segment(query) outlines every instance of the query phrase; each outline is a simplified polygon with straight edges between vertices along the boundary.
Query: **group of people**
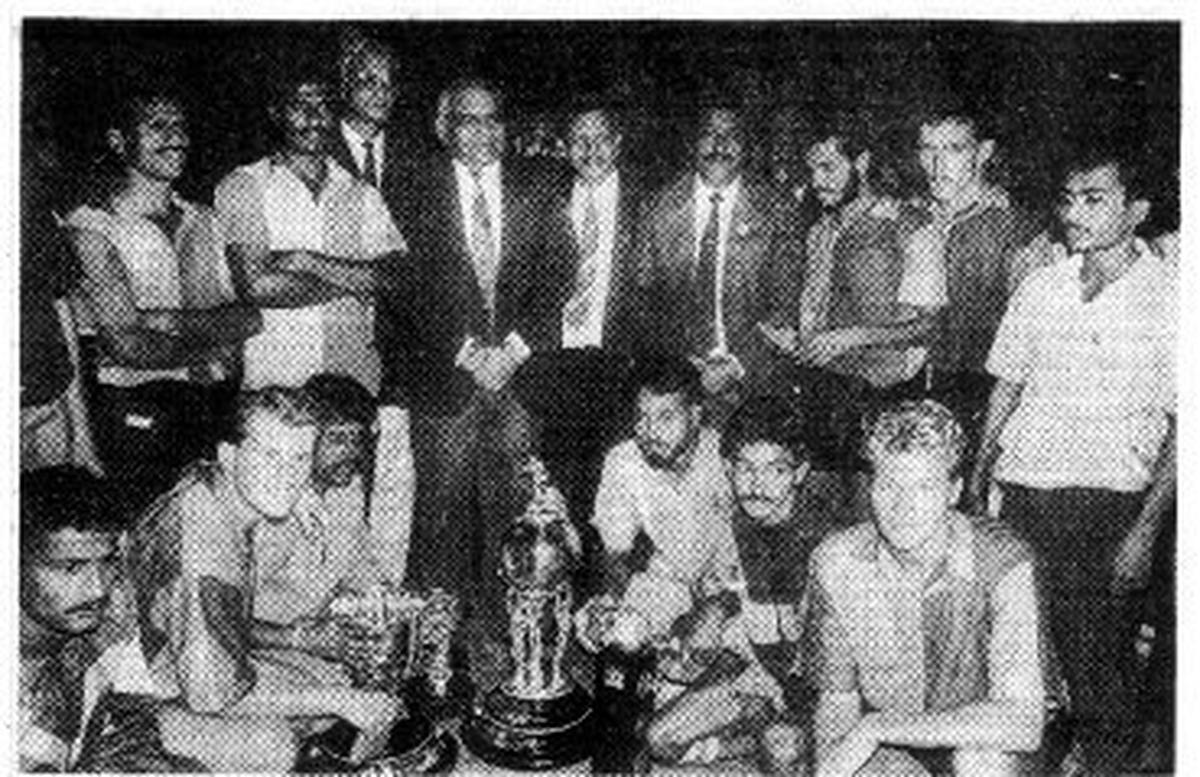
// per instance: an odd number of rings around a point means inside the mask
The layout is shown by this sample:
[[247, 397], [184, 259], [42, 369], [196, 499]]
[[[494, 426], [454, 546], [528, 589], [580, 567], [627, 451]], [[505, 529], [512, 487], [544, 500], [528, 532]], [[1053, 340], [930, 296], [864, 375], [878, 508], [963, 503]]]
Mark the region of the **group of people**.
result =
[[503, 653], [505, 601], [499, 559], [505, 530], [524, 507], [519, 474], [532, 456], [544, 459], [587, 543], [577, 585], [581, 628], [602, 644], [606, 611], [675, 658], [645, 738], [656, 759], [706, 761], [767, 747], [780, 765], [811, 764], [818, 773], [1017, 773], [1041, 744], [1048, 698], [1068, 695], [1078, 763], [1090, 773], [1119, 772], [1142, 717], [1129, 669], [1129, 593], [1146, 588], [1154, 558], [1168, 551], [1174, 494], [1176, 260], [1171, 237], [1148, 242], [1140, 232], [1152, 204], [1138, 159], [1105, 144], [1084, 144], [1063, 166], [1054, 220], [1023, 212], [986, 175], [996, 140], [962, 104], [936, 104], [913, 118], [925, 195], [900, 196], [868, 129], [836, 109], [813, 124], [805, 185], [782, 192], [745, 172], [749, 130], [735, 101], [715, 100], [696, 112], [693, 163], [663, 189], [649, 191], [623, 163], [620, 111], [598, 99], [580, 103], [565, 121], [569, 167], [507, 156], [503, 93], [478, 77], [454, 82], [439, 95], [434, 131], [445, 152], [421, 159], [389, 124], [402, 68], [379, 41], [352, 36], [339, 60], [340, 101], [320, 72], [289, 70], [268, 96], [278, 147], [220, 179], [209, 208], [176, 193], [191, 149], [184, 103], [170, 92], [134, 92], [119, 104], [104, 134], [112, 163], [62, 216], [22, 199], [21, 755], [23, 768], [288, 770], [302, 738], [337, 717], [374, 742], [405, 712], [403, 700], [355, 686], [346, 670], [365, 644], [325, 612], [336, 592], [376, 584], [453, 591], [464, 606], [460, 640], [477, 666]]

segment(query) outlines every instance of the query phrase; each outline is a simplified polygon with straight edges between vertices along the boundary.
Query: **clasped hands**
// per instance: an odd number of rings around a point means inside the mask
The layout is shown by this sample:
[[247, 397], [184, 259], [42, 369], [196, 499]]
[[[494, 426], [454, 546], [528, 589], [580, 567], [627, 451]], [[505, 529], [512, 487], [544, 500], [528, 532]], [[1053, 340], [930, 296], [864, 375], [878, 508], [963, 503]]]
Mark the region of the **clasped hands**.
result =
[[472, 341], [465, 348], [457, 364], [471, 374], [476, 385], [489, 392], [497, 392], [504, 388], [522, 362], [517, 353], [509, 345], [495, 346], [479, 346]]
[[758, 323], [758, 329], [769, 343], [795, 360], [799, 362], [818, 367], [824, 367], [837, 358], [855, 347], [854, 331], [850, 329], [830, 330], [818, 333], [806, 339], [802, 339], [796, 329], [789, 327], [781, 327], [766, 323]]

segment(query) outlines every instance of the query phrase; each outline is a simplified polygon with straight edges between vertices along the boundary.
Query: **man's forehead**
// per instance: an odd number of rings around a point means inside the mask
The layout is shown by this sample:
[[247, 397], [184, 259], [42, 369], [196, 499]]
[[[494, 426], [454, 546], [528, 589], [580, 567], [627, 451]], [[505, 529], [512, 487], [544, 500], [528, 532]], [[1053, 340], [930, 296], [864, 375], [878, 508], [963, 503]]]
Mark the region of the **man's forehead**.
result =
[[845, 154], [843, 148], [843, 144], [840, 138], [834, 136], [830, 136], [822, 140], [818, 140], [810, 145], [807, 155], [810, 161], [816, 162], [821, 161], [834, 161], [839, 158], [844, 159], [848, 159]]
[[485, 88], [481, 87], [469, 87], [459, 92], [455, 100], [454, 112], [461, 115], [490, 115], [497, 113], [497, 105], [495, 95]]
[[704, 133], [725, 132], [734, 132], [740, 130], [740, 121], [737, 113], [731, 109], [717, 108], [707, 112], [703, 125]]
[[1068, 175], [1063, 187], [1066, 192], [1073, 193], [1098, 192], [1123, 192], [1124, 188], [1115, 165], [1109, 164], [1087, 170], [1075, 171]]
[[767, 440], [752, 440], [739, 445], [736, 455], [736, 460], [748, 463], [773, 463], [778, 462], [791, 464], [794, 460], [791, 451], [785, 446], [778, 442]]
[[183, 120], [185, 113], [181, 105], [174, 99], [165, 97], [156, 99], [145, 105], [139, 115], [140, 122], [147, 123], [165, 118], [176, 120]]
[[606, 115], [602, 110], [593, 110], [578, 115], [571, 124], [571, 134], [575, 136], [596, 137], [615, 135]]
[[114, 554], [117, 548], [117, 533], [94, 530], [81, 530], [69, 527], [49, 534], [43, 538], [36, 556], [40, 561], [69, 560], [88, 560], [102, 558]]
[[973, 145], [978, 141], [974, 127], [967, 121], [955, 118], [949, 118], [929, 123], [922, 124], [920, 128], [920, 139], [923, 144], [932, 145]]
[[638, 391], [637, 403], [640, 410], [651, 411], [672, 408], [685, 408], [688, 404], [687, 396], [682, 392], [676, 392], [658, 393], [646, 387]]
[[289, 103], [296, 104], [324, 102], [327, 98], [327, 86], [322, 82], [305, 82], [297, 85], [290, 95]]
[[246, 440], [252, 440], [261, 447], [282, 449], [307, 446], [311, 447], [317, 434], [316, 424], [297, 425], [288, 423], [274, 413], [259, 413], [249, 419], [246, 425]]

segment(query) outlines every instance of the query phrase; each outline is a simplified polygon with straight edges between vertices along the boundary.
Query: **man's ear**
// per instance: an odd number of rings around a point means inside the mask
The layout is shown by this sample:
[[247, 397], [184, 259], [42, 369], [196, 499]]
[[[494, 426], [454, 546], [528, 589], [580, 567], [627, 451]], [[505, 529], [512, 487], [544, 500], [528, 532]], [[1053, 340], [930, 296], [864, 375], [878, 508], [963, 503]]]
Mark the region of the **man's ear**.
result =
[[125, 152], [125, 139], [122, 133], [118, 130], [114, 128], [109, 128], [105, 134], [106, 146], [119, 156], [124, 156]]
[[794, 470], [794, 485], [800, 486], [811, 470], [811, 464], [808, 460], [798, 463]]
[[961, 498], [965, 481], [962, 476], [955, 476], [950, 484], [949, 491], [949, 505], [953, 506], [958, 504]]
[[860, 183], [865, 181], [869, 170], [871, 155], [870, 150], [863, 150], [853, 161], [853, 166], [858, 176]]
[[703, 412], [703, 406], [700, 404], [695, 404], [689, 408], [689, 414], [691, 422], [693, 426], [699, 427], [701, 423]]
[[991, 159], [995, 151], [995, 141], [991, 139], [987, 139], [979, 142], [978, 147], [976, 152], [977, 156], [977, 164], [981, 169]]
[[1145, 221], [1149, 215], [1151, 207], [1150, 202], [1146, 199], [1140, 198], [1134, 200], [1127, 205], [1126, 214], [1127, 229], [1129, 234], [1133, 234]]

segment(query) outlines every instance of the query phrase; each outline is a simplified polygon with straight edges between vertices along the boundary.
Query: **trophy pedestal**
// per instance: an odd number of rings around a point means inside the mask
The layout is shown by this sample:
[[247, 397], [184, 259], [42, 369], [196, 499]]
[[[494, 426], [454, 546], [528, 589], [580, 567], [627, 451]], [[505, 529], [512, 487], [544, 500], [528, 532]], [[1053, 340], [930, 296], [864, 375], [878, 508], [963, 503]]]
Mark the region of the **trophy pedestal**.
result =
[[519, 698], [501, 687], [493, 689], [476, 703], [463, 731], [463, 741], [471, 751], [487, 762], [517, 770], [546, 770], [559, 768], [582, 761], [591, 755], [592, 700], [583, 689], [572, 683], [565, 693], [542, 699]]

